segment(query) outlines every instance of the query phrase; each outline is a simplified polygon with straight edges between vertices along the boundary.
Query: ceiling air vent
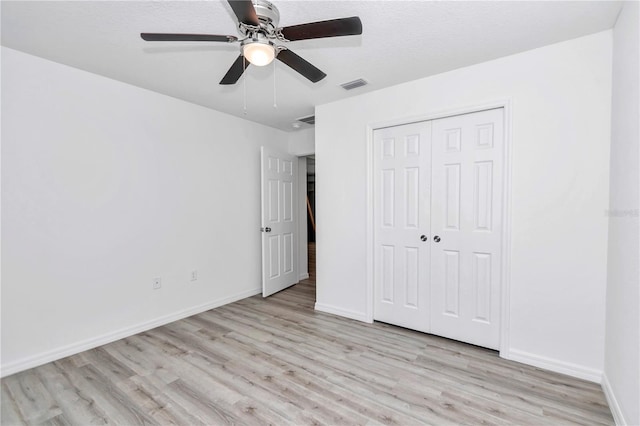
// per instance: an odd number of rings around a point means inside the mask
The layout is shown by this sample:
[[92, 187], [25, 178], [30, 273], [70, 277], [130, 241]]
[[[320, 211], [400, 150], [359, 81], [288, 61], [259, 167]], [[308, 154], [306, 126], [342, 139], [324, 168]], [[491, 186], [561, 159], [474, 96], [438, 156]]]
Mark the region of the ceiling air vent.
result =
[[367, 85], [368, 83], [366, 80], [362, 79], [358, 79], [340, 85], [343, 89], [348, 90], [353, 90], [353, 89]]
[[315, 115], [311, 115], [311, 116], [304, 117], [297, 119], [297, 121], [302, 122], [306, 124], [313, 125], [315, 124]]

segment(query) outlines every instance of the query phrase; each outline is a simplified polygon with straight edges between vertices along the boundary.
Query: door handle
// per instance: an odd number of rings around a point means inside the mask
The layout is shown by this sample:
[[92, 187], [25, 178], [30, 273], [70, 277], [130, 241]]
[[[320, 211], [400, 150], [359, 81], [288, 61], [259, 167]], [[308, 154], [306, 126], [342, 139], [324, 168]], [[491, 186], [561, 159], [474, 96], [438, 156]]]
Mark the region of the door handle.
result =
[[428, 238], [424, 235], [421, 235], [420, 238], [420, 240], [424, 242], [427, 241]]
[[433, 241], [437, 243], [441, 241], [441, 238], [440, 237], [436, 235], [435, 237], [434, 235]]
[[269, 227], [265, 227], [267, 228], [261, 228], [261, 231], [264, 232], [271, 232], [271, 228]]

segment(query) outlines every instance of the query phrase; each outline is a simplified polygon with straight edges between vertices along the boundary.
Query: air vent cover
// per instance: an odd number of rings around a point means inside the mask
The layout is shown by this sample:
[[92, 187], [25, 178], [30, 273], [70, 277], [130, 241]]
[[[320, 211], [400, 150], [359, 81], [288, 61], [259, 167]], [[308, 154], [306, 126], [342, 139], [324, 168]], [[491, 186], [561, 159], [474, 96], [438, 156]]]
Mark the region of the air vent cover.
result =
[[315, 123], [315, 115], [310, 115], [312, 116], [303, 117], [298, 119], [298, 121], [311, 125], [314, 125]]
[[341, 83], [341, 87], [346, 90], [353, 90], [353, 89], [367, 85], [368, 83], [366, 80], [362, 79], [358, 79], [342, 84]]

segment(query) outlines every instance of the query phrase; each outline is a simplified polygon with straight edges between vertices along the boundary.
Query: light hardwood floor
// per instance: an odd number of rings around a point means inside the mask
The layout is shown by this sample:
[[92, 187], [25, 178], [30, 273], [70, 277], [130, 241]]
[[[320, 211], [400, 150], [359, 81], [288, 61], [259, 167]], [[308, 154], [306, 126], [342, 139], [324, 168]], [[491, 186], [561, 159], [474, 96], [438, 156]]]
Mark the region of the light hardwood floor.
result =
[[210, 425], [227, 424], [279, 425], [416, 424], [515, 424], [529, 425], [555, 424], [614, 424], [600, 387], [595, 384], [500, 359], [496, 352], [384, 324], [367, 324], [313, 311], [315, 288], [313, 282], [306, 281], [264, 300], [256, 296], [2, 379], [2, 425], [25, 424], [116, 424], [127, 425], [150, 424]]

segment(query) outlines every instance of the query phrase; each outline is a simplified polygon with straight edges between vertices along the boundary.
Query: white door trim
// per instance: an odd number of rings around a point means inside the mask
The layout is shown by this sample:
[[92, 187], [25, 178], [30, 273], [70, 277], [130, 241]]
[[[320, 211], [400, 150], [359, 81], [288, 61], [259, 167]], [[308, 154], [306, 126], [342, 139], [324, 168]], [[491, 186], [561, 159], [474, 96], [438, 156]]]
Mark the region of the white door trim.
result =
[[421, 115], [380, 122], [371, 123], [367, 126], [366, 155], [366, 174], [367, 178], [366, 199], [366, 302], [366, 321], [371, 323], [374, 319], [374, 272], [375, 268], [374, 255], [374, 239], [375, 225], [373, 216], [374, 204], [374, 166], [373, 150], [374, 130], [386, 127], [402, 125], [417, 122], [426, 121], [498, 108], [504, 108], [504, 137], [503, 168], [502, 231], [501, 254], [501, 299], [500, 356], [509, 359], [510, 290], [511, 264], [511, 170], [512, 146], [512, 100], [507, 98], [485, 103], [432, 112]]

